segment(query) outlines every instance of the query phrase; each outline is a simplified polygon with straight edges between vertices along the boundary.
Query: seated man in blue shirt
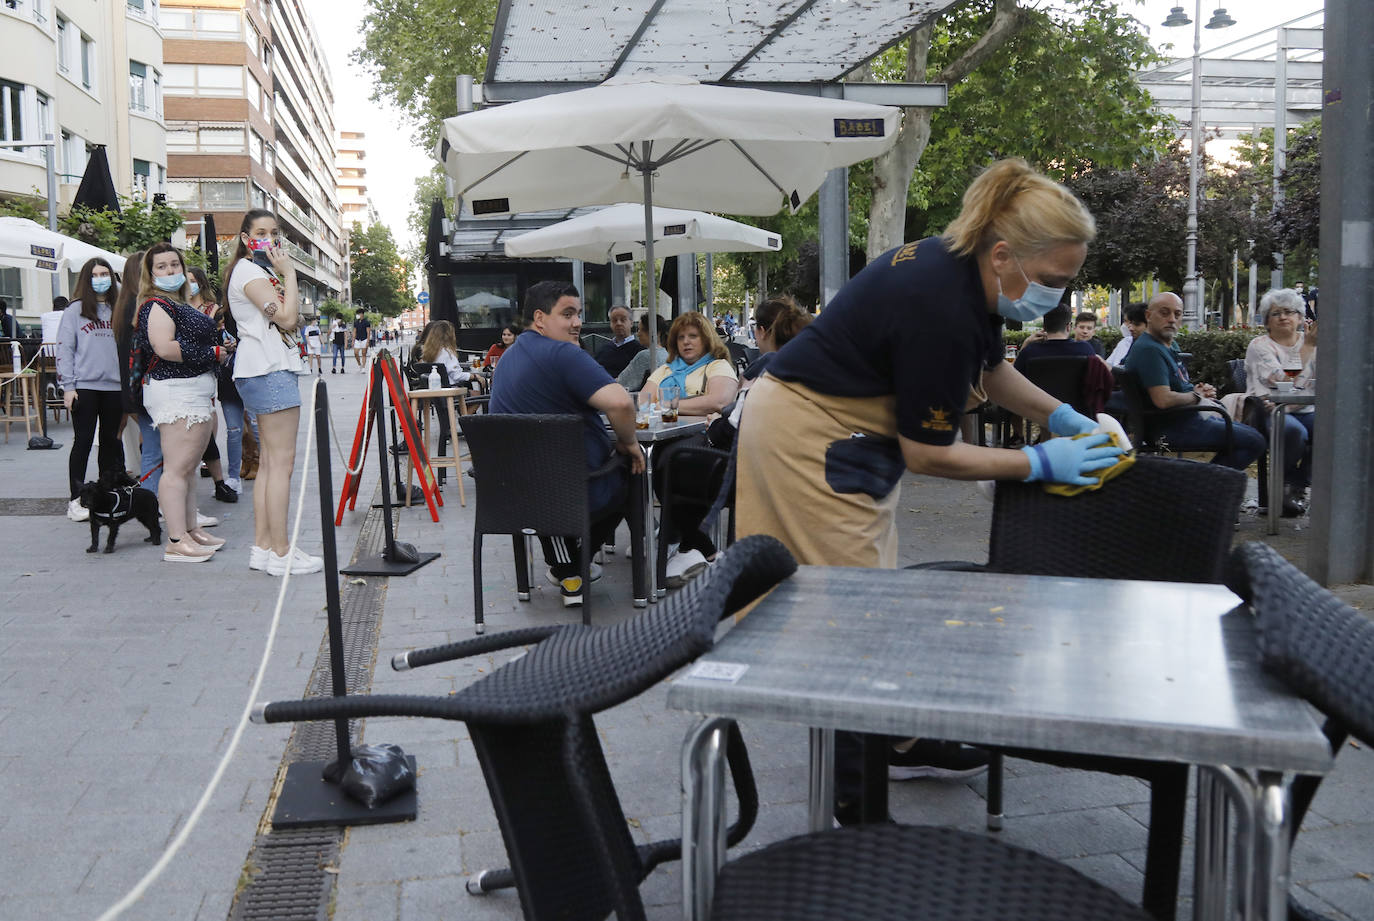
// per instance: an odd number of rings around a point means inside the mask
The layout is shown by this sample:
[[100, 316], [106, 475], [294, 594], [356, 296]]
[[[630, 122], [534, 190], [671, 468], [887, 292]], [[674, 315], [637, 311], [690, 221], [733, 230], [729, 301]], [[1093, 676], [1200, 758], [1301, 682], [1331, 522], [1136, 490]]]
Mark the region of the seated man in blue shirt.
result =
[[1019, 351], [1014, 366], [1018, 371], [1025, 372], [1025, 363], [1032, 359], [1046, 357], [1068, 357], [1072, 356], [1099, 357], [1090, 343], [1069, 335], [1069, 323], [1072, 316], [1071, 306], [1062, 303], [1046, 314], [1043, 319], [1043, 335], [1032, 334]]
[[[1166, 292], [1155, 296], [1147, 307], [1145, 332], [1135, 340], [1123, 367], [1137, 375], [1152, 404], [1159, 409], [1209, 402], [1215, 404], [1215, 388], [1208, 384], [1191, 385], [1181, 370], [1173, 342], [1182, 318], [1182, 302], [1176, 295]], [[1233, 445], [1230, 454], [1225, 450], [1225, 422], [1217, 413], [1186, 413], [1150, 419], [1146, 435], [1151, 440], [1163, 440], [1171, 452], [1217, 451], [1211, 462], [1244, 470], [1266, 450], [1265, 438], [1255, 429], [1241, 423], [1232, 423]]]
[[[643, 472], [645, 460], [635, 436], [635, 403], [628, 393], [594, 359], [580, 348], [581, 308], [579, 291], [566, 281], [542, 281], [528, 288], [521, 315], [527, 328], [501, 356], [500, 373], [494, 377], [489, 407], [491, 413], [540, 414], [572, 414], [581, 416], [585, 424], [585, 462], [589, 471], [603, 466], [615, 450], [629, 457], [632, 473]], [[624, 472], [618, 471], [588, 482], [592, 547], [612, 542], [616, 528], [624, 515], [628, 493]], [[564, 606], [581, 605], [583, 588], [579, 568], [580, 540], [573, 537], [540, 537], [551, 580], [560, 585]], [[614, 444], [606, 431], [599, 414], [604, 412], [615, 433]]]

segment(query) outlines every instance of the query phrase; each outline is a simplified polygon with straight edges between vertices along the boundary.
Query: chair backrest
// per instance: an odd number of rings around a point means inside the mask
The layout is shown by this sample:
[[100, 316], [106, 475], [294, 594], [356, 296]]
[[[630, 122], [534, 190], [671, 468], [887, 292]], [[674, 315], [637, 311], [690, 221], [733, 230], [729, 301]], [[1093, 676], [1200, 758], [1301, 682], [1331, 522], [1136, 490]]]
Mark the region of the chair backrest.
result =
[[1153, 450], [1146, 438], [1145, 415], [1153, 406], [1137, 374], [1122, 367], [1113, 367], [1112, 372], [1114, 384], [1121, 394], [1126, 408], [1126, 428], [1133, 443], [1138, 450]]
[[[527, 921], [599, 921], [613, 911], [621, 921], [645, 918], [637, 886], [656, 861], [680, 855], [680, 845], [672, 841], [643, 849], [636, 848], [604, 757], [592, 715], [636, 697], [712, 647], [717, 624], [794, 572], [797, 564], [774, 538], [758, 535], [744, 539], [724, 552], [709, 570], [663, 602], [613, 626], [567, 627], [537, 644], [527, 655], [512, 661], [454, 695], [452, 702], [461, 707], [487, 782]], [[757, 808], [741, 799], [741, 815]]]
[[1227, 361], [1231, 385], [1231, 392], [1245, 393], [1248, 385], [1248, 381], [1244, 359], [1231, 359]]
[[588, 524], [587, 463], [584, 441], [585, 422], [577, 415], [486, 414], [460, 416], [459, 425], [467, 439], [476, 483], [475, 529], [482, 534], [517, 534], [526, 529], [548, 535], [580, 536]]
[[1348, 606], [1328, 590], [1318, 585], [1266, 544], [1251, 541], [1234, 549], [1227, 585], [1249, 603], [1256, 619], [1262, 665], [1342, 727], [1367, 745], [1374, 746], [1374, 619]]
[[737, 373], [742, 373], [752, 362], [753, 358], [757, 357], [757, 350], [753, 350], [755, 355], [750, 355], [750, 350], [742, 344], [732, 341], [726, 341], [726, 346], [731, 358], [732, 363], [736, 369]]
[[1063, 402], [1070, 404], [1076, 411], [1086, 415], [1092, 415], [1092, 408], [1087, 405], [1084, 383], [1089, 360], [1088, 356], [1047, 356], [1027, 359], [1022, 365], [1021, 373], [1041, 389]]
[[428, 377], [432, 369], [438, 369], [441, 387], [448, 388], [450, 384], [446, 366], [441, 363], [415, 362], [405, 367], [408, 388], [412, 390], [423, 389], [428, 389]]
[[1070, 497], [1048, 494], [1039, 483], [999, 482], [995, 497], [988, 566], [995, 571], [1025, 574], [1188, 582], [1223, 582], [1227, 556], [1246, 483], [1245, 473], [1216, 465], [1152, 456], [1137, 456], [1134, 466], [1096, 490]]

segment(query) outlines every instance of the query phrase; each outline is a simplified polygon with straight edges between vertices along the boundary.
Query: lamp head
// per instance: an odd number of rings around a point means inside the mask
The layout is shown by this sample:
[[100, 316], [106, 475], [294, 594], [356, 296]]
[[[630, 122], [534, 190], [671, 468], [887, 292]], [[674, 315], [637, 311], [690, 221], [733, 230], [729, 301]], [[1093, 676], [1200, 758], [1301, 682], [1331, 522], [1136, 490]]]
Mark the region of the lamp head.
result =
[[1188, 25], [1193, 22], [1186, 14], [1182, 6], [1175, 6], [1171, 10], [1168, 16], [1162, 25], [1166, 27], [1179, 27]]
[[1226, 12], [1225, 8], [1218, 7], [1215, 11], [1210, 21], [1203, 27], [1207, 29], [1220, 29], [1235, 25], [1235, 20], [1230, 17]]

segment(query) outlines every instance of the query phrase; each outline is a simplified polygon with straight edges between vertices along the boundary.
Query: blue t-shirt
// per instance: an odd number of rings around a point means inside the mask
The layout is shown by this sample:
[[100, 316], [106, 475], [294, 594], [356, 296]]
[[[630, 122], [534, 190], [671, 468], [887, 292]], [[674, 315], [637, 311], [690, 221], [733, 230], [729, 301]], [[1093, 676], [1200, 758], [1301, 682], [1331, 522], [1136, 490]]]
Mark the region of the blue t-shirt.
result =
[[[594, 393], [615, 380], [593, 358], [573, 343], [545, 337], [534, 331], [525, 331], [503, 353], [491, 389], [489, 412], [515, 414], [572, 414], [581, 416], [585, 424], [584, 440], [588, 470], [599, 468], [608, 460], [613, 450], [612, 442], [599, 413], [587, 403]], [[603, 508], [614, 496], [618, 485], [612, 477], [603, 477], [589, 483], [589, 496], [592, 509]]]
[[1179, 364], [1178, 351], [1172, 344], [1166, 345], [1146, 332], [1136, 338], [1126, 357], [1123, 368], [1136, 374], [1143, 387], [1147, 390], [1152, 387], [1166, 385], [1174, 392], [1191, 392], [1193, 388], [1184, 375]]
[[897, 434], [928, 445], [952, 444], [971, 389], [983, 370], [994, 368], [1004, 360], [1001, 317], [989, 311], [975, 257], [954, 257], [939, 237], [932, 237], [885, 252], [847, 283], [817, 318], [781, 349], [767, 370], [772, 375], [827, 395], [845, 397], [896, 397]]
[[1046, 339], [1027, 344], [1020, 349], [1014, 365], [1018, 371], [1024, 371], [1025, 362], [1036, 358], [1057, 357], [1090, 357], [1098, 355], [1090, 343], [1069, 339]]

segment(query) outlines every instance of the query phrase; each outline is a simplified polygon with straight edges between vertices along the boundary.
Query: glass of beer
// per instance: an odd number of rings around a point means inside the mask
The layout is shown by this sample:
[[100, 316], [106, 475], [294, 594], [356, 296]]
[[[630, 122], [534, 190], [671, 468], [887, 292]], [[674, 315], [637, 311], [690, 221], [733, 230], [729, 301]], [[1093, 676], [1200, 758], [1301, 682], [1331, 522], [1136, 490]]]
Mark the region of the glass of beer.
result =
[[681, 396], [680, 389], [676, 384], [664, 383], [660, 389], [660, 402], [662, 409], [662, 420], [666, 423], [675, 423], [678, 419], [678, 413]]

